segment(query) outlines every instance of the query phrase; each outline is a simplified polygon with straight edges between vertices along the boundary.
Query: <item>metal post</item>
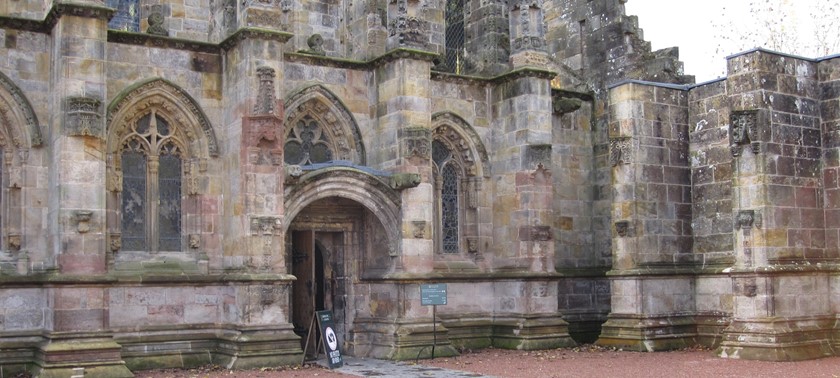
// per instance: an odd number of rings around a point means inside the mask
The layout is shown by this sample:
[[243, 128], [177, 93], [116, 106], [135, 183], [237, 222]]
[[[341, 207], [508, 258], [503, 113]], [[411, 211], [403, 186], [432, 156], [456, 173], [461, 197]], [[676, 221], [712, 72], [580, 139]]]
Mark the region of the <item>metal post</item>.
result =
[[433, 341], [431, 358], [434, 359], [435, 357], [436, 334], [436, 309], [437, 305], [433, 305]]

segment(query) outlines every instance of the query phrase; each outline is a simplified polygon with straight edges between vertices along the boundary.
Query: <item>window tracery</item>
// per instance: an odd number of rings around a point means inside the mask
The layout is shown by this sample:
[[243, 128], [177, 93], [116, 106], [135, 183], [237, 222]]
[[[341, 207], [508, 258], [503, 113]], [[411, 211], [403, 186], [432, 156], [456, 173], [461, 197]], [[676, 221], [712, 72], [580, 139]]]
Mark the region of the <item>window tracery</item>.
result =
[[128, 126], [120, 139], [119, 161], [117, 165], [122, 178], [119, 190], [121, 194], [120, 208], [121, 248], [128, 251], [180, 251], [182, 247], [182, 185], [183, 173], [186, 168], [183, 159], [184, 150], [183, 136], [174, 129], [167, 120], [153, 109]]
[[307, 115], [296, 122], [287, 136], [284, 151], [284, 159], [287, 164], [294, 165], [304, 165], [329, 162], [333, 160], [332, 142], [326, 132], [315, 119]]
[[460, 217], [461, 209], [459, 197], [459, 188], [461, 179], [460, 168], [452, 153], [441, 141], [435, 140], [432, 144], [432, 157], [434, 162], [436, 191], [437, 197], [438, 240], [441, 253], [452, 254], [460, 252], [459, 236], [460, 232]]

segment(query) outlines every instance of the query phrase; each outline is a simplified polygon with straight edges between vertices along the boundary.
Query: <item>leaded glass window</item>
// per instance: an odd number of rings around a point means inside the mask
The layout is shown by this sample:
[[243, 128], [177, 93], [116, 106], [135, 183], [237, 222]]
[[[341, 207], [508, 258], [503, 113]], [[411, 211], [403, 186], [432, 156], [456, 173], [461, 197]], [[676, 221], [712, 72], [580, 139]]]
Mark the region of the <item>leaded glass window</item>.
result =
[[326, 133], [316, 120], [309, 116], [306, 116], [297, 121], [287, 137], [286, 143], [284, 149], [284, 159], [287, 164], [294, 165], [304, 165], [327, 162], [333, 160], [333, 152], [331, 148], [331, 141]]
[[453, 72], [458, 74], [463, 73], [464, 55], [465, 28], [464, 23], [464, 6], [465, 0], [447, 0], [445, 11], [445, 57], [444, 62], [446, 71]]
[[106, 0], [106, 6], [110, 8], [114, 8], [115, 12], [108, 24], [108, 28], [110, 29], [134, 32], [138, 32], [140, 23], [139, 0]]
[[183, 160], [181, 156], [181, 150], [168, 122], [153, 111], [138, 120], [123, 139], [120, 163], [122, 175], [121, 224], [121, 242], [123, 250], [134, 251], [180, 251], [182, 243], [181, 218]]
[[435, 175], [436, 179], [438, 224], [438, 239], [441, 252], [450, 254], [459, 252], [459, 222], [460, 218], [459, 187], [460, 178], [459, 170], [451, 152], [444, 144], [436, 140], [432, 144], [432, 157], [437, 171]]

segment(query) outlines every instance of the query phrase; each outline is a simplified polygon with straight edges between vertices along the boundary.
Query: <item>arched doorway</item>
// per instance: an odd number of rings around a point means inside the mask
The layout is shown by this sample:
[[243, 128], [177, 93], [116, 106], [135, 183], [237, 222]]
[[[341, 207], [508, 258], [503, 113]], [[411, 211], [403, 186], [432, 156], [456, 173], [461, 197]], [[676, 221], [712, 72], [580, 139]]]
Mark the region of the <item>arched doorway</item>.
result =
[[389, 248], [386, 234], [380, 220], [366, 207], [352, 200], [339, 197], [327, 197], [313, 202], [304, 208], [291, 222], [287, 236], [288, 249], [291, 253], [290, 270], [297, 279], [293, 282], [291, 301], [292, 322], [296, 333], [301, 336], [302, 348], [309, 344], [307, 355], [313, 355], [317, 352], [314, 346], [318, 339], [317, 328], [312, 321], [315, 311], [327, 310], [332, 311], [339, 343], [345, 351], [356, 312], [353, 306], [354, 284], [367, 271], [387, 270], [391, 260], [386, 255], [383, 260], [377, 252]]

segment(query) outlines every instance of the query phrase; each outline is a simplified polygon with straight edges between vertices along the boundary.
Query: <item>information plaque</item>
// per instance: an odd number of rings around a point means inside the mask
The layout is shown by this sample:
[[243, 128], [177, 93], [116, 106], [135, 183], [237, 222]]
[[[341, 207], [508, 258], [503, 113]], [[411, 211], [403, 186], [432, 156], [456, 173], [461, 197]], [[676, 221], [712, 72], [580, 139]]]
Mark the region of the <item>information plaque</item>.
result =
[[447, 284], [420, 284], [421, 298], [421, 305], [427, 306], [432, 305], [447, 305]]

